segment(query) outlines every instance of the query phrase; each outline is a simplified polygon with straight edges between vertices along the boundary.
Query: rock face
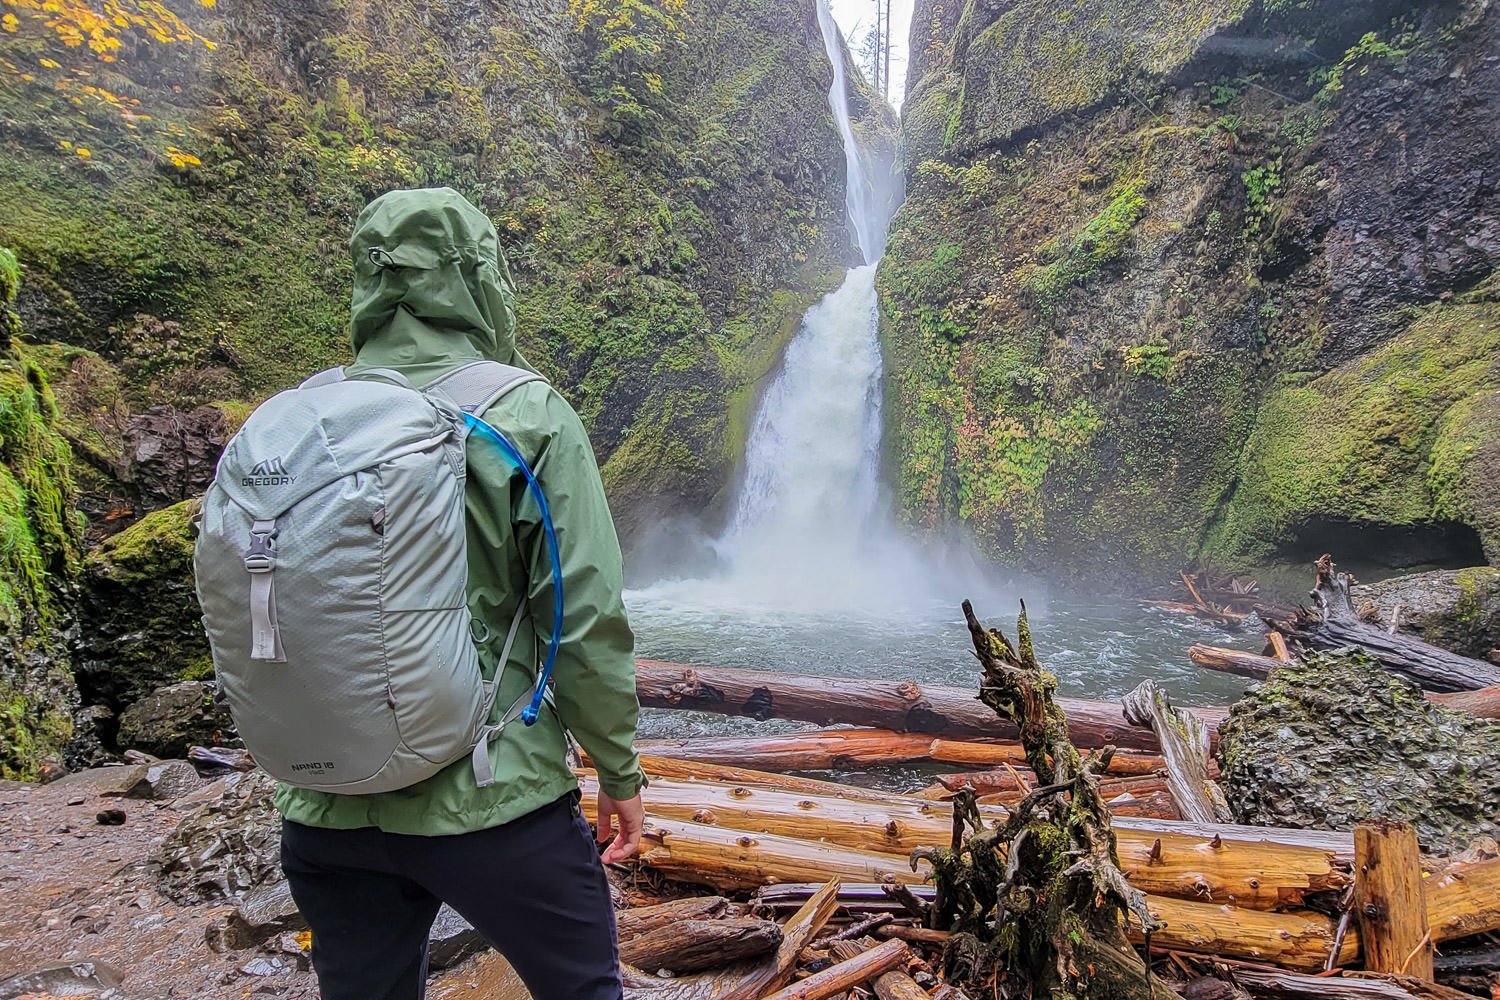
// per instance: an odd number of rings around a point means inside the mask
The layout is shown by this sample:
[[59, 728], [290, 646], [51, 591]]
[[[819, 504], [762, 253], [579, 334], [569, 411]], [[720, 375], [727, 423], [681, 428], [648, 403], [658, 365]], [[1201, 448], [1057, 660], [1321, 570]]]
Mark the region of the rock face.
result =
[[34, 778], [44, 762], [56, 756], [69, 736], [77, 697], [64, 638], [70, 626], [67, 604], [80, 559], [82, 524], [76, 513], [71, 450], [59, 431], [59, 410], [45, 374], [12, 341], [21, 328], [12, 306], [19, 288], [20, 273], [15, 256], [0, 244], [0, 778]]
[[[78, 683], [86, 700], [124, 708], [166, 684], [212, 676], [212, 662], [200, 621], [201, 615], [193, 588], [190, 519], [197, 511], [197, 500], [181, 502], [152, 514], [95, 547], [85, 562], [81, 611], [82, 622], [75, 659]], [[183, 756], [187, 746], [158, 749], [142, 744], [132, 744], [159, 756]]]
[[1413, 824], [1426, 851], [1455, 854], [1476, 837], [1500, 834], [1500, 724], [1433, 707], [1414, 684], [1388, 674], [1362, 654], [1310, 655], [1280, 669], [1235, 704], [1220, 731], [1221, 785], [1238, 822], [1281, 826], [1346, 829], [1363, 820], [1403, 820]]
[[1500, 648], [1500, 568], [1476, 567], [1454, 571], [1440, 571], [1402, 576], [1354, 588], [1353, 594], [1357, 603], [1368, 602], [1376, 609], [1380, 622], [1389, 625], [1394, 618], [1401, 630], [1417, 634], [1433, 644], [1471, 658], [1487, 659], [1493, 651]]
[[180, 498], [199, 473], [180, 462], [172, 441], [180, 421], [194, 422], [186, 441], [205, 454], [217, 431], [203, 405], [263, 397], [347, 356], [348, 224], [361, 206], [388, 188], [450, 184], [484, 207], [497, 223], [518, 287], [521, 349], [565, 392], [586, 420], [625, 531], [666, 511], [702, 512], [727, 484], [742, 446], [754, 394], [807, 305], [836, 279], [853, 252], [844, 221], [844, 155], [825, 97], [832, 78], [810, 0], [569, 4], [568, 0], [443, 1], [367, 7], [254, 0], [220, 5], [170, 1], [162, 6], [185, 19], [180, 41], [164, 43], [128, 29], [109, 71], [125, 94], [85, 99], [88, 127], [80, 126], [72, 81], [99, 65], [91, 52], [65, 45], [42, 16], [21, 11], [8, 38], [35, 71], [9, 81], [0, 109], [9, 125], [0, 163], [1, 238], [37, 276], [19, 307], [34, 336], [96, 351], [123, 375], [133, 487], [151, 504]]
[[1500, 12], [1493, 4], [1214, 0], [1143, 2], [925, 3], [917, 19], [904, 123], [909, 191], [879, 274], [898, 500], [910, 521], [928, 527], [962, 521], [992, 556], [1024, 567], [1102, 582], [1167, 572], [1196, 557], [1233, 567], [1295, 564], [1329, 549], [1367, 556], [1372, 569], [1471, 565], [1500, 558], [1500, 194], [1487, 178], [1500, 144]]
[[164, 894], [182, 904], [239, 900], [245, 892], [280, 878], [279, 861], [280, 819], [271, 802], [276, 782], [259, 770], [224, 777], [222, 795], [186, 817], [161, 845], [153, 859]]
[[156, 690], [133, 704], [121, 715], [117, 741], [122, 748], [139, 750], [154, 756], [184, 758], [192, 746], [220, 746], [234, 741], [233, 723], [226, 709], [216, 703], [214, 683], [203, 681], [185, 681]]

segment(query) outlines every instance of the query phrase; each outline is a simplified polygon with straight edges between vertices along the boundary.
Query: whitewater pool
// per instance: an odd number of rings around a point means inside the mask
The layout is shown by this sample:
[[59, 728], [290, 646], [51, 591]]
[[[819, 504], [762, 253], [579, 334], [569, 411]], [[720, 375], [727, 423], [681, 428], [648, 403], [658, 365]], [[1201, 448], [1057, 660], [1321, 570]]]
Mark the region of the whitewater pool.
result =
[[[845, 678], [900, 679], [970, 688], [977, 687], [978, 671], [959, 607], [933, 603], [912, 605], [900, 614], [871, 614], [823, 609], [801, 613], [784, 607], [747, 605], [719, 599], [714, 587], [700, 581], [657, 585], [626, 593], [641, 658]], [[1205, 622], [1131, 602], [1035, 593], [1026, 596], [1039, 658], [1058, 677], [1060, 694], [1115, 700], [1149, 677], [1162, 685], [1178, 705], [1229, 704], [1245, 690], [1249, 680], [1193, 666], [1186, 653], [1197, 642], [1257, 650], [1262, 643], [1258, 633], [1230, 633]], [[788, 732], [808, 726], [780, 720], [764, 722], [691, 712], [647, 710], [639, 732], [643, 738]], [[1014, 636], [1017, 598], [974, 601], [981, 620]]]

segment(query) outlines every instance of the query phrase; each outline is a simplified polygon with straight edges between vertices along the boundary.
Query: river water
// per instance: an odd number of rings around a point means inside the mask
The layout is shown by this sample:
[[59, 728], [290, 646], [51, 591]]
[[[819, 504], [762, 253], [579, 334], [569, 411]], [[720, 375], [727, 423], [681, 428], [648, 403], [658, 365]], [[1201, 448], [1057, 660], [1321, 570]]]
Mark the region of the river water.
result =
[[[981, 618], [1012, 633], [1020, 599], [1028, 602], [1040, 659], [1058, 676], [1062, 693], [1116, 699], [1147, 678], [1155, 678], [1181, 704], [1222, 704], [1234, 699], [1245, 685], [1236, 678], [1197, 669], [1186, 658], [1191, 643], [1244, 644], [1212, 626], [1129, 602], [1082, 598], [978, 564], [959, 541], [915, 540], [898, 522], [881, 475], [882, 363], [878, 331], [875, 273], [904, 180], [858, 146], [851, 123], [837, 26], [819, 1], [818, 20], [835, 74], [828, 98], [844, 144], [848, 225], [865, 263], [850, 269], [841, 286], [807, 312], [778, 373], [763, 394], [750, 432], [741, 487], [726, 528], [711, 545], [718, 566], [683, 578], [668, 577], [627, 593], [641, 657], [828, 676], [900, 679], [974, 687], [978, 674], [958, 605], [971, 598]], [[766, 723], [679, 712], [648, 712], [640, 730], [647, 737], [786, 731], [799, 725], [775, 720]]]

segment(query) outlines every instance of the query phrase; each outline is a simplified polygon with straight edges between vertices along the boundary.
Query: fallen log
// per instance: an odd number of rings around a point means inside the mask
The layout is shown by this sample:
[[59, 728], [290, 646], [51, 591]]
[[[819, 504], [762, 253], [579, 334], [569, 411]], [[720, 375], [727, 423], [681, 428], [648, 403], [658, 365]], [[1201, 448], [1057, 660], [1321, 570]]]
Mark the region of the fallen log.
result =
[[[686, 665], [637, 660], [637, 689], [640, 702], [645, 707], [684, 709], [765, 719], [780, 718], [829, 725], [857, 725], [897, 731], [926, 733], [961, 740], [983, 737], [1015, 739], [1019, 731], [979, 703], [971, 690], [904, 682], [803, 676], [740, 669]], [[1095, 748], [1107, 745], [1155, 751], [1157, 746], [1154, 735], [1127, 724], [1117, 703], [1058, 697], [1058, 703], [1068, 716], [1068, 732], [1077, 746]], [[1214, 731], [1228, 712], [1223, 708], [1189, 709]]]
[[1145, 680], [1123, 699], [1122, 705], [1126, 718], [1134, 724], [1150, 728], [1160, 741], [1167, 766], [1167, 782], [1172, 799], [1183, 819], [1199, 822], [1228, 822], [1233, 818], [1223, 793], [1209, 776], [1210, 736], [1205, 726], [1192, 714], [1173, 707], [1166, 694], [1152, 680]]
[[[1323, 915], [1306, 910], [1282, 913], [1241, 909], [1237, 907], [1154, 896], [1146, 897], [1149, 909], [1167, 924], [1152, 934], [1152, 951], [1178, 951], [1270, 962], [1293, 970], [1322, 971], [1337, 934], [1336, 921]], [[843, 905], [861, 911], [896, 905], [892, 900], [871, 898], [871, 893], [886, 895], [879, 885], [845, 884], [840, 898]], [[777, 908], [794, 905], [814, 888], [808, 885], [784, 885], [761, 890], [755, 898], [759, 904]], [[1336, 956], [1340, 965], [1355, 962], [1359, 947], [1357, 933], [1347, 933]], [[910, 892], [929, 902], [935, 893], [930, 885], [909, 885]], [[1130, 935], [1138, 944], [1144, 941], [1133, 921]]]
[[[636, 749], [641, 755], [771, 771], [847, 770], [925, 762], [992, 767], [1005, 763], [1025, 768], [1025, 755], [1018, 743], [997, 741], [991, 742], [958, 741], [924, 734], [871, 729], [834, 729], [761, 737], [701, 737], [677, 739], [637, 740]], [[1161, 756], [1121, 751], [1114, 756], [1106, 773], [1119, 775], [1146, 774], [1163, 764]]]
[[1346, 574], [1337, 572], [1331, 556], [1326, 554], [1317, 561], [1312, 610], [1300, 610], [1282, 622], [1267, 616], [1266, 623], [1311, 648], [1331, 649], [1353, 646], [1362, 647], [1386, 669], [1405, 677], [1427, 690], [1442, 692], [1471, 690], [1500, 685], [1500, 666], [1457, 655], [1410, 635], [1390, 632], [1361, 619], [1353, 607], [1350, 595], [1351, 578]]
[[627, 1000], [758, 1000], [764, 993], [778, 989], [792, 977], [797, 959], [803, 949], [819, 932], [835, 911], [840, 887], [838, 882], [830, 881], [808, 896], [797, 911], [781, 928], [782, 940], [774, 955], [767, 959], [743, 963], [737, 967], [720, 973], [675, 979], [662, 979], [628, 965], [621, 966], [622, 978]]
[[1180, 821], [1128, 818], [1114, 818], [1112, 824], [1118, 834], [1124, 830], [1146, 833], [1173, 833], [1211, 842], [1215, 837], [1252, 844], [1274, 844], [1315, 849], [1326, 852], [1342, 869], [1352, 868], [1354, 857], [1352, 833], [1321, 830], [1299, 829], [1231, 824], [1209, 824]]
[[1427, 693], [1428, 700], [1451, 710], [1465, 712], [1478, 718], [1500, 719], [1500, 685], [1468, 691], [1444, 693]]
[[760, 956], [775, 950], [782, 940], [782, 930], [776, 923], [752, 917], [734, 917], [723, 919], [686, 919], [639, 934], [619, 937], [619, 961], [647, 971], [667, 970], [675, 974], [693, 973], [723, 967], [739, 960]]
[[1248, 989], [1256, 996], [1272, 997], [1281, 1000], [1418, 1000], [1414, 994], [1385, 979], [1348, 978], [1301, 974], [1272, 968], [1248, 968], [1236, 965], [1231, 970], [1235, 982]]
[[783, 791], [834, 797], [848, 797], [905, 804], [911, 797], [899, 793], [829, 781], [779, 773], [704, 763], [689, 760], [645, 755], [640, 757], [643, 770], [652, 779], [661, 778], [688, 781], [700, 781], [731, 785], [745, 785], [771, 788]]
[[[858, 852], [848, 857], [835, 856], [842, 867], [829, 871], [851, 881], [888, 881], [860, 876], [860, 871], [901, 869], [909, 874], [908, 855], [917, 848], [944, 845], [952, 836], [952, 805], [912, 799], [901, 805], [851, 799], [805, 796], [768, 789], [663, 780], [653, 782], [642, 792], [648, 817], [692, 824], [676, 834], [683, 838], [719, 831], [715, 843], [741, 847], [734, 838], [747, 831], [760, 865], [747, 883], [742, 865], [725, 874], [680, 875], [681, 859], [672, 862], [672, 878], [732, 889], [778, 881], [805, 881], [807, 858], [795, 849], [785, 860], [777, 853], [786, 843]], [[1350, 875], [1327, 850], [1271, 843], [1116, 829], [1116, 842], [1120, 865], [1130, 884], [1150, 894], [1229, 903], [1242, 907], [1272, 909], [1299, 905], [1307, 893], [1340, 890], [1350, 883]], [[584, 774], [584, 816], [594, 820], [596, 784], [592, 774]], [[1005, 819], [1003, 809], [981, 808], [981, 815], [991, 823]]]
[[892, 940], [866, 951], [847, 961], [843, 961], [769, 996], [764, 1000], [824, 1000], [890, 970], [905, 964], [910, 954], [908, 945], [904, 941]]
[[1181, 817], [1169, 792], [1164, 790], [1139, 796], [1125, 793], [1106, 803], [1110, 811], [1112, 817], [1135, 817], [1162, 820], [1179, 820]]
[[1500, 931], [1500, 857], [1482, 861], [1455, 863], [1425, 880], [1425, 893], [1429, 928], [1433, 941], [1438, 943], [1488, 932]]
[[[1150, 910], [1167, 925], [1152, 935], [1151, 946], [1176, 951], [1187, 951], [1267, 962], [1289, 969], [1314, 972], [1323, 970], [1337, 938], [1337, 925], [1333, 919], [1310, 911], [1276, 913], [1152, 896], [1148, 902]], [[1336, 967], [1355, 962], [1359, 953], [1357, 934], [1347, 933], [1334, 959]], [[1129, 927], [1133, 942], [1145, 943], [1137, 928]]]
[[617, 937], [622, 941], [686, 920], [711, 920], [723, 917], [742, 915], [744, 909], [719, 896], [699, 896], [679, 899], [648, 906], [620, 909], [616, 914]]
[[[880, 1000], [929, 1000], [928, 994], [904, 971], [896, 968], [874, 977], [871, 984]], [[834, 955], [842, 962], [847, 962], [859, 957], [865, 949], [858, 944], [847, 941], [836, 942], [833, 948]]]
[[[916, 798], [935, 801], [950, 801], [956, 792], [963, 790], [971, 791], [982, 798], [995, 796], [995, 800], [1005, 805], [1018, 800], [1037, 785], [1029, 769], [1014, 768], [1009, 770], [986, 771], [936, 776], [934, 784], [913, 794]], [[1100, 793], [1109, 799], [1125, 794], [1144, 795], [1169, 790], [1165, 775], [1149, 775], [1103, 779], [1100, 783]]]
[[1260, 680], [1266, 678], [1277, 667], [1283, 665], [1283, 661], [1273, 657], [1203, 644], [1195, 644], [1187, 650], [1191, 661], [1196, 665], [1204, 668]]
[[878, 766], [895, 766], [922, 761], [991, 767], [1002, 762], [1025, 763], [1019, 745], [1002, 743], [987, 744], [955, 741], [923, 734], [867, 729], [822, 730], [766, 737], [706, 737], [636, 741], [636, 750], [643, 754], [772, 771], [852, 770]]
[[790, 837], [744, 831], [672, 819], [650, 817], [650, 806], [641, 845], [640, 863], [679, 881], [726, 890], [750, 889], [783, 881], [808, 881], [829, 876], [861, 882], [919, 884], [925, 879], [926, 865], [913, 872], [905, 858], [889, 854], [816, 843]]

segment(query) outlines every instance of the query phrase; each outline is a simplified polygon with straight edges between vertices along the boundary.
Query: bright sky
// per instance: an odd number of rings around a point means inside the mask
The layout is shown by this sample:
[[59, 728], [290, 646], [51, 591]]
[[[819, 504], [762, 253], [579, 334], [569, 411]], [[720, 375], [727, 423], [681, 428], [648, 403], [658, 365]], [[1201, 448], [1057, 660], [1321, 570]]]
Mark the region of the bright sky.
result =
[[[893, 38], [891, 56], [892, 102], [899, 110], [904, 92], [909, 31], [914, 0], [891, 0], [891, 30]], [[835, 18], [852, 49], [857, 45], [857, 38], [875, 25], [875, 0], [828, 0]]]

